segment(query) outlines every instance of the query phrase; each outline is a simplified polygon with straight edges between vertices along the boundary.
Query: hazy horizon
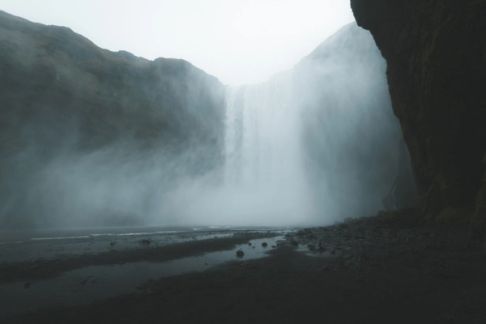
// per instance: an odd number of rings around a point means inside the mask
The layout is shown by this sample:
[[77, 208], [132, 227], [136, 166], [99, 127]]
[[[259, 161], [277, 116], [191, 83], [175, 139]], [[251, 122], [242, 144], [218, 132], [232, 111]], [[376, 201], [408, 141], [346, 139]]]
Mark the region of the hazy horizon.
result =
[[65, 26], [86, 37], [99, 46], [113, 51], [124, 50], [148, 59], [154, 59], [160, 57], [184, 59], [218, 78], [225, 84], [234, 85], [260, 82], [279, 72], [290, 68], [343, 26], [354, 21], [349, 3], [336, 0], [267, 0], [263, 1], [211, 0], [204, 1], [190, 0], [172, 1], [164, 0], [120, 1], [108, 0], [102, 1], [88, 0], [81, 3], [56, 0], [49, 0], [36, 2], [24, 0], [0, 0], [0, 10], [43, 24]]

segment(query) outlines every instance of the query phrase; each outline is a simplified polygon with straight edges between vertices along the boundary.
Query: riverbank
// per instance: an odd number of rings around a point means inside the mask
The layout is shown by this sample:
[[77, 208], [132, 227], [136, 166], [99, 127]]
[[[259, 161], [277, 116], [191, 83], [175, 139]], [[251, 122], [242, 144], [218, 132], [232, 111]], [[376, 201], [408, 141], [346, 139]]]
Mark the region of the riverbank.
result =
[[311, 323], [316, 322], [330, 323], [486, 323], [486, 312], [483, 303], [486, 298], [486, 254], [482, 251], [468, 249], [468, 226], [460, 224], [437, 226], [418, 224], [412, 211], [352, 221], [331, 227], [310, 229], [288, 234], [287, 239], [269, 251], [270, 257], [244, 261], [237, 260], [220, 265], [206, 271], [153, 280], [142, 285], [138, 292], [105, 300], [89, 305], [58, 308], [17, 318], [11, 322], [26, 323]]

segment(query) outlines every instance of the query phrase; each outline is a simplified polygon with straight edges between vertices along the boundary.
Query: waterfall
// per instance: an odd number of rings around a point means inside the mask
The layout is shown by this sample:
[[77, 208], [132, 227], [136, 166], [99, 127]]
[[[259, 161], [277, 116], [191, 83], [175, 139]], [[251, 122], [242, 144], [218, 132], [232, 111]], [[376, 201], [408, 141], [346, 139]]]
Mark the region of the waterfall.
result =
[[294, 102], [292, 74], [288, 73], [279, 76], [265, 83], [228, 89], [227, 93], [224, 184], [225, 190], [234, 194], [235, 198], [229, 211], [236, 217], [247, 219], [249, 223], [257, 222], [260, 217], [264, 223], [293, 223], [305, 221], [310, 215], [313, 206], [303, 160], [302, 123], [299, 108]]
[[386, 64], [369, 33], [354, 24], [345, 27], [290, 70], [259, 84], [227, 88], [222, 167], [199, 178], [190, 177], [179, 185], [164, 204], [164, 208], [171, 207], [165, 214], [172, 215], [178, 222], [188, 224], [200, 219], [205, 223], [220, 225], [327, 225], [352, 217], [372, 215], [383, 208], [383, 198], [389, 193], [398, 172], [399, 151], [404, 148], [399, 123], [393, 113], [386, 78]]

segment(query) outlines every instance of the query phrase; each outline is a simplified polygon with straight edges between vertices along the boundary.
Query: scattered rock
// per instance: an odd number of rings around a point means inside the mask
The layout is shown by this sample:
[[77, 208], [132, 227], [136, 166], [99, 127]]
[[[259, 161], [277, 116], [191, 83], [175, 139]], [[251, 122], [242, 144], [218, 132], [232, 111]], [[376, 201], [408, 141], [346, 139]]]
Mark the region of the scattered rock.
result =
[[318, 249], [320, 253], [321, 251], [321, 253], [326, 251], [327, 249], [324, 244], [323, 242], [319, 242]]
[[236, 256], [239, 258], [243, 258], [245, 254], [242, 250], [238, 250], [236, 253]]
[[268, 243], [267, 242], [263, 242], [262, 245], [262, 247], [267, 248], [268, 247]]
[[150, 246], [152, 244], [152, 240], [148, 239], [144, 239], [139, 241], [141, 245], [146, 246]]
[[327, 266], [324, 266], [320, 269], [321, 271], [326, 272], [331, 270], [330, 267], [326, 265]]
[[94, 279], [92, 276], [88, 276], [88, 277], [81, 281], [80, 283], [83, 287], [84, 286], [89, 283], [92, 282], [90, 283], [94, 283], [95, 280]]

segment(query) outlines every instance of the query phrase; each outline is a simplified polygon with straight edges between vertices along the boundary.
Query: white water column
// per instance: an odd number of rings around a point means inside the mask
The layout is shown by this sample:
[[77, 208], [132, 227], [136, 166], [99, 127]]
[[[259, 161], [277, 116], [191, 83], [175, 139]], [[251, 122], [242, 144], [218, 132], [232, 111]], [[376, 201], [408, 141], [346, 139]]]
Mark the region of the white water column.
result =
[[294, 102], [292, 76], [289, 72], [262, 84], [228, 89], [227, 100], [226, 134], [225, 145], [225, 190], [233, 193], [234, 200], [229, 212], [229, 217], [240, 217], [248, 219], [251, 223], [261, 217], [262, 223], [304, 222], [312, 214], [313, 204], [305, 168], [302, 141], [302, 123], [299, 106]]

